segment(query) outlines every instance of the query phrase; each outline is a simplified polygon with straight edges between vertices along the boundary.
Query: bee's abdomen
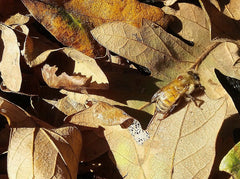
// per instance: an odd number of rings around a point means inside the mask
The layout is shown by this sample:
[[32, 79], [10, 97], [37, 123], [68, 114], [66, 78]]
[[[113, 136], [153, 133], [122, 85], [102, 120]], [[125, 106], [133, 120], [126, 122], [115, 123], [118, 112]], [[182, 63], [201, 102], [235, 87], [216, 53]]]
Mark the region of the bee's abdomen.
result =
[[168, 112], [176, 102], [179, 99], [180, 95], [175, 89], [171, 88], [168, 88], [170, 89], [164, 91], [160, 91], [155, 99], [157, 109], [160, 113], [164, 113], [163, 114]]

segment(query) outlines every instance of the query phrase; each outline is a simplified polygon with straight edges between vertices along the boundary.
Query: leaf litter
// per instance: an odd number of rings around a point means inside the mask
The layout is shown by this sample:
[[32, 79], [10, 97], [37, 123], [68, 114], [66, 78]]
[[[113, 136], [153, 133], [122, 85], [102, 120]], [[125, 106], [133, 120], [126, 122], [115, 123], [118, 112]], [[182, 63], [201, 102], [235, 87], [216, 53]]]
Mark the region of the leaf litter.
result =
[[[51, 48], [51, 45], [44, 50], [38, 51], [38, 45], [42, 46], [35, 37], [28, 35], [26, 27], [20, 29], [23, 33], [23, 39], [16, 32], [15, 45], [20, 53], [19, 43], [25, 48], [20, 56], [28, 66], [18, 65], [23, 74], [29, 71], [39, 78], [39, 85], [44, 83], [39, 69], [46, 65], [58, 65], [55, 60], [49, 63], [49, 59], [57, 53], [69, 55], [74, 62], [75, 71], [68, 77], [73, 77], [77, 74], [86, 75], [87, 78], [92, 80], [90, 84], [94, 85], [94, 90], [88, 90], [82, 94], [73, 92], [72, 84], [60, 92], [66, 95], [63, 99], [44, 99], [55, 106], [69, 116], [65, 122], [68, 126], [71, 120], [76, 119], [73, 123], [77, 125], [83, 136], [83, 151], [81, 157], [83, 162], [93, 160], [108, 152], [109, 158], [116, 164], [121, 176], [145, 178], [164, 177], [179, 178], [179, 176], [208, 178], [214, 161], [215, 153], [215, 141], [226, 114], [226, 101], [228, 101], [227, 116], [235, 113], [234, 109], [226, 97], [226, 93], [221, 89], [217, 94], [214, 90], [220, 87], [212, 71], [216, 66], [226, 70], [234, 76], [238, 78], [238, 47], [232, 43], [223, 43], [211, 50], [203, 57], [204, 61], [199, 66], [199, 73], [202, 84], [206, 89], [206, 95], [199, 97], [205, 101], [201, 108], [197, 108], [191, 101], [182, 104], [165, 120], [159, 121], [159, 114], [153, 117], [147, 129], [143, 130], [138, 120], [134, 117], [138, 112], [141, 116], [146, 112], [137, 110], [144, 101], [148, 101], [157, 88], [166, 84], [182, 72], [187, 70], [213, 43], [208, 36], [213, 29], [208, 29], [203, 10], [193, 5], [185, 3], [178, 3], [180, 9], [176, 10], [171, 7], [163, 7], [164, 11], [177, 17], [182, 23], [182, 29], [177, 33], [187, 40], [195, 42], [193, 47], [187, 45], [167, 32], [157, 24], [145, 19], [143, 26], [128, 22], [128, 19], [122, 20], [128, 23], [121, 22], [113, 22], [99, 26], [107, 21], [101, 22], [90, 19], [95, 25], [88, 29], [87, 36], [83, 36], [87, 43], [92, 40], [89, 38], [90, 30], [94, 28], [93, 32], [99, 30], [94, 36], [105, 47], [135, 63], [148, 67], [152, 72], [152, 77], [140, 77], [136, 70], [117, 65], [115, 69], [109, 67], [109, 62], [98, 61], [94, 64], [94, 59], [85, 57], [73, 49], [65, 48]], [[92, 45], [79, 48], [71, 42], [57, 38], [56, 31], [69, 33], [73, 30], [61, 31], [57, 28], [50, 32], [63, 44], [72, 46], [90, 56], [94, 56], [93, 50], [99, 49]], [[54, 0], [43, 9], [50, 12], [50, 16], [56, 12], [58, 6]], [[75, 20], [65, 11], [66, 20], [60, 16], [60, 26]], [[7, 80], [3, 79], [4, 85], [12, 91], [21, 93], [20, 87], [22, 82], [20, 81], [14, 91]], [[124, 111], [105, 103], [97, 101], [104, 101], [114, 105], [125, 107]], [[170, 28], [174, 29], [179, 21], [174, 21]], [[66, 9], [75, 5], [75, 1], [71, 4], [65, 4]], [[88, 89], [89, 85], [83, 85], [83, 89]], [[46, 4], [36, 1], [42, 7]], [[52, 127], [55, 133], [60, 129]], [[76, 169], [74, 169], [72, 177], [76, 175]], [[69, 109], [65, 106], [70, 100]], [[61, 89], [63, 85], [59, 85], [55, 88]], [[46, 22], [49, 17], [41, 19]], [[123, 111], [131, 112], [130, 116]], [[31, 8], [32, 14], [37, 13]], [[88, 102], [95, 103], [92, 107]], [[83, 24], [90, 22], [82, 20]], [[90, 145], [87, 140], [93, 141]], [[99, 110], [95, 111], [98, 104]], [[14, 19], [8, 26], [14, 23]], [[5, 115], [9, 119], [10, 114]], [[31, 128], [25, 128], [30, 132]], [[14, 143], [11, 138], [10, 144]], [[58, 173], [54, 176], [63, 175]], [[93, 114], [98, 115], [92, 118]], [[41, 20], [34, 15], [37, 20]], [[120, 38], [116, 36], [120, 33]], [[206, 138], [209, 134], [211, 138]], [[191, 15], [192, 11], [196, 14]], [[27, 130], [22, 132], [26, 134]]]

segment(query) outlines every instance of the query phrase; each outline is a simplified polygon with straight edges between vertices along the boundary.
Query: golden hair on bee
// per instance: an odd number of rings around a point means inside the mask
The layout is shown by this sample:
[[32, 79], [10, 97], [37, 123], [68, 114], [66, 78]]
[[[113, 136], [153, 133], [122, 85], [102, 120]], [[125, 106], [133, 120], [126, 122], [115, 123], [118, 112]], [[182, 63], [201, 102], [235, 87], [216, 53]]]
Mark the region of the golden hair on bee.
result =
[[[163, 119], [167, 117], [178, 104], [180, 99], [183, 97], [187, 97], [190, 98], [197, 106], [196, 99], [191, 95], [195, 90], [197, 88], [203, 88], [200, 83], [200, 79], [198, 75], [195, 71], [191, 70], [187, 72], [179, 75], [172, 81], [165, 86], [158, 90], [153, 96], [151, 100], [151, 103], [156, 103], [156, 109], [155, 113], [158, 112], [164, 114]], [[141, 109], [145, 107], [150, 104], [144, 105]], [[199, 101], [203, 102], [200, 100], [199, 100]]]

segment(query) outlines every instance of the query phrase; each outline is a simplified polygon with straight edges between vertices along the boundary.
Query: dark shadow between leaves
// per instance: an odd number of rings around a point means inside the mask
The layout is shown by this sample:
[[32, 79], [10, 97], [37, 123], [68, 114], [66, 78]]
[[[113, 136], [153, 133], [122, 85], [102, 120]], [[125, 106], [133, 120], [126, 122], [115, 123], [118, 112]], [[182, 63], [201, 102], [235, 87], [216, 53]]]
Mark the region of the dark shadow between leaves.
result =
[[106, 92], [106, 90], [88, 90], [88, 93], [98, 95], [126, 104], [127, 99], [128, 100], [138, 100], [143, 101], [150, 100], [152, 96], [159, 88], [155, 85], [156, 81], [160, 81], [150, 76], [146, 76], [142, 75], [141, 74], [138, 70], [112, 63], [106, 62], [100, 62], [102, 63], [98, 63], [105, 73], [109, 81], [109, 88]]
[[116, 107], [121, 109], [127, 113], [129, 115], [136, 119], [141, 123], [142, 129], [144, 129], [145, 130], [152, 117], [153, 116], [148, 113], [144, 111], [131, 108], [123, 106], [120, 106], [116, 105]]
[[[104, 128], [101, 127], [97, 128], [93, 128], [81, 126], [78, 126], [82, 134], [83, 142], [82, 156], [80, 160], [84, 160], [83, 161], [79, 163], [79, 167], [78, 178], [82, 178], [85, 175], [90, 172], [91, 170], [94, 176], [94, 177], [107, 178], [112, 178], [121, 179], [123, 178], [120, 174], [116, 166], [116, 162], [105, 137], [104, 136]], [[91, 160], [86, 160], [89, 159]]]
[[239, 114], [234, 114], [225, 120], [218, 134], [216, 144], [216, 154], [214, 162], [211, 173], [209, 178], [212, 179], [226, 179], [230, 178], [230, 175], [229, 174], [225, 172], [219, 171], [219, 167], [220, 163], [223, 158], [236, 143], [234, 143], [234, 133], [233, 133], [236, 128], [240, 128], [240, 125]]

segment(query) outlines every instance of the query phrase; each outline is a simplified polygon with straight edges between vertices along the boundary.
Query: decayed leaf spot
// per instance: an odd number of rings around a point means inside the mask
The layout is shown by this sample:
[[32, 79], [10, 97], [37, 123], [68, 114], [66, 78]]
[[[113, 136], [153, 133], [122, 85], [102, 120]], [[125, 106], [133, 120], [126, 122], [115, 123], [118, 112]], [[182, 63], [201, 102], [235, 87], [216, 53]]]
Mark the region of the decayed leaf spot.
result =
[[2, 60], [0, 64], [1, 77], [2, 77], [4, 84], [9, 89], [12, 91], [17, 92], [20, 90], [22, 81], [22, 76], [20, 68], [20, 50], [18, 44], [17, 38], [13, 30], [2, 24], [0, 24], [0, 29], [2, 32], [1, 37], [3, 41], [4, 45], [4, 48], [2, 56]]
[[64, 71], [61, 75], [58, 76], [55, 74], [58, 68], [54, 66], [52, 67], [51, 67], [47, 64], [46, 63], [42, 69], [42, 75], [44, 80], [48, 85], [50, 87], [60, 89], [64, 89], [74, 91], [80, 91], [85, 87], [89, 86], [91, 79], [83, 76], [71, 76], [67, 75]]
[[128, 127], [128, 131], [129, 130], [131, 134], [134, 138], [137, 143], [141, 145], [147, 140], [150, 138], [150, 137], [147, 131], [143, 130], [141, 126], [140, 122], [134, 119], [133, 123]]
[[77, 176], [79, 158], [82, 145], [82, 140], [81, 135], [78, 129], [71, 125], [65, 125], [58, 128], [55, 128], [30, 115], [20, 108], [0, 97], [0, 102], [1, 114], [7, 117], [11, 129], [10, 140], [8, 151], [8, 161], [7, 165], [8, 169], [8, 178], [50, 178], [54, 177], [59, 178], [76, 178]]

